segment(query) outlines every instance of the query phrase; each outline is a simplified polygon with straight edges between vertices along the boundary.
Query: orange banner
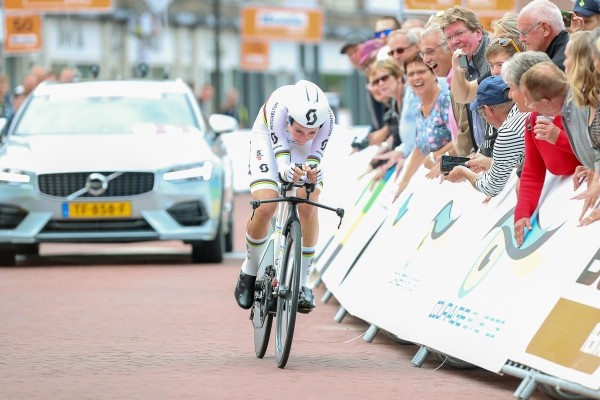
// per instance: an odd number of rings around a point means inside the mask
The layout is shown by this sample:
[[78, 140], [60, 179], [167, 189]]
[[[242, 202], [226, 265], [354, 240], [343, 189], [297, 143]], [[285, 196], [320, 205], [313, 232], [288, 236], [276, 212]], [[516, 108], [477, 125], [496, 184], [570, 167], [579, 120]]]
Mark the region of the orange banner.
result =
[[241, 66], [244, 71], [265, 71], [269, 65], [269, 45], [267, 42], [249, 41], [243, 40], [241, 47]]
[[39, 12], [66, 12], [70, 11], [77, 12], [83, 12], [88, 11], [93, 12], [112, 11], [113, 4], [113, 0], [4, 0], [4, 9], [8, 12], [36, 11]]
[[4, 20], [5, 32], [4, 47], [6, 53], [19, 53], [40, 51], [42, 48], [42, 22], [40, 14], [36, 15], [5, 15]]
[[244, 7], [242, 10], [242, 35], [244, 39], [276, 40], [302, 42], [317, 42], [323, 39], [323, 12], [319, 9], [268, 8], [258, 7]]

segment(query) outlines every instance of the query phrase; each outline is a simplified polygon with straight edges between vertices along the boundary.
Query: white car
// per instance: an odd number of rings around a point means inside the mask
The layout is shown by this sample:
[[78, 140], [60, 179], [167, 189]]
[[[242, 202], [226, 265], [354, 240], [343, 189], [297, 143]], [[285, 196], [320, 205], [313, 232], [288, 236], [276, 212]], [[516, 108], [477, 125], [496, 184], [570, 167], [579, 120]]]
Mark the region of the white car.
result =
[[6, 124], [0, 137], [0, 265], [10, 266], [15, 264], [17, 254], [37, 253], [42, 242], [85, 243], [114, 243], [165, 240], [180, 240], [191, 245], [192, 262], [222, 262], [224, 251], [231, 251], [233, 230], [232, 212], [233, 196], [231, 163], [218, 134], [238, 128], [235, 120], [220, 114], [211, 119], [212, 131], [207, 130], [194, 94], [182, 80], [163, 81], [125, 80], [68, 83], [43, 83], [30, 95], [10, 124]]

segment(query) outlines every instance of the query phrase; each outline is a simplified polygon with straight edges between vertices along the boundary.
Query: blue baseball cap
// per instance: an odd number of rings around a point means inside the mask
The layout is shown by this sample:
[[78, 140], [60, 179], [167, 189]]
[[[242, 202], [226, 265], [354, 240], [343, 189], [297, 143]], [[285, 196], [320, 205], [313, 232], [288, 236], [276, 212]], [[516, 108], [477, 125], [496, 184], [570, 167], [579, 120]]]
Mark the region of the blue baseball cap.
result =
[[490, 106], [505, 103], [511, 100], [508, 96], [509, 88], [502, 78], [501, 76], [491, 76], [484, 79], [478, 86], [476, 98], [470, 105], [470, 110], [474, 111], [482, 105], [486, 105]]
[[590, 17], [594, 15], [600, 14], [600, 9], [598, 0], [575, 0], [574, 7], [573, 5], [572, 11], [585, 17]]

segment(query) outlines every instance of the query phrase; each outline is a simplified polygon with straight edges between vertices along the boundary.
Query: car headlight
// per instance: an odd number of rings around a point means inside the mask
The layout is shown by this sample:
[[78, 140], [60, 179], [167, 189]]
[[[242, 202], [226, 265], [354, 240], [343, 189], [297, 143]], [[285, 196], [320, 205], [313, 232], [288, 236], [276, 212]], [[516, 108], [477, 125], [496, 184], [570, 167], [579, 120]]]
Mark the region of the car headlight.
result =
[[213, 170], [213, 166], [212, 162], [207, 161], [201, 165], [196, 165], [174, 170], [167, 172], [162, 176], [165, 181], [178, 181], [201, 180], [210, 180], [212, 175]]
[[0, 184], [27, 184], [31, 182], [31, 176], [24, 171], [16, 169], [6, 168], [2, 168], [0, 171]]

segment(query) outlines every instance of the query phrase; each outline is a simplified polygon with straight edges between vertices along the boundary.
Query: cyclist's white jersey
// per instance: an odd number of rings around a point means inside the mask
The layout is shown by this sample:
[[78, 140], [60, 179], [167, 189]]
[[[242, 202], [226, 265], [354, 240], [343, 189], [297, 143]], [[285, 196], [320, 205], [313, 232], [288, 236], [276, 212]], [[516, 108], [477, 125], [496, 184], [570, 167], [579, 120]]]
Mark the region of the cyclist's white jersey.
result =
[[270, 189], [278, 191], [279, 183], [278, 172], [286, 170], [293, 163], [319, 165], [321, 161], [334, 126], [335, 120], [333, 112], [329, 108], [329, 117], [319, 129], [317, 134], [314, 138], [303, 145], [296, 145], [288, 129], [288, 113], [286, 102], [292, 92], [292, 85], [286, 85], [275, 90], [261, 108], [254, 123], [251, 134], [249, 162], [250, 188], [252, 192], [261, 189]]

